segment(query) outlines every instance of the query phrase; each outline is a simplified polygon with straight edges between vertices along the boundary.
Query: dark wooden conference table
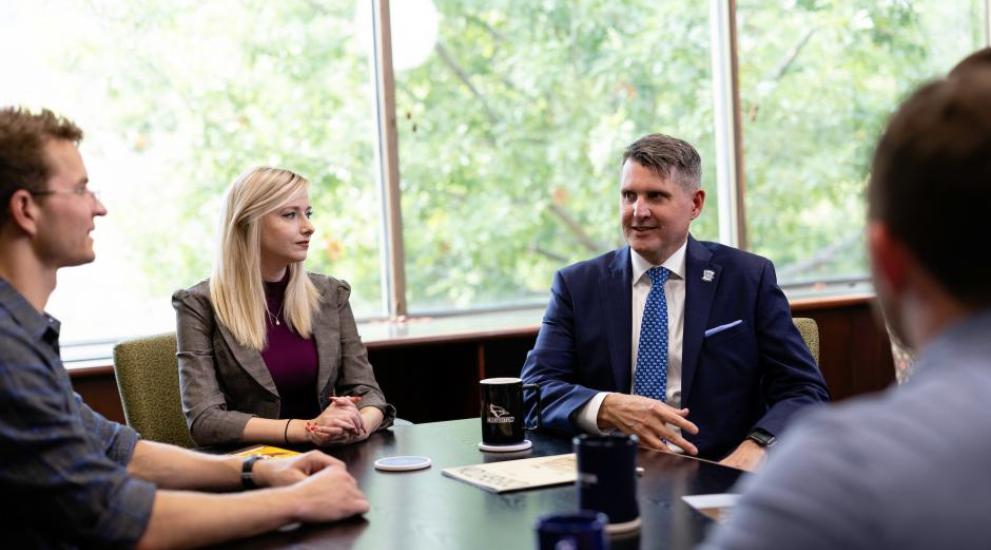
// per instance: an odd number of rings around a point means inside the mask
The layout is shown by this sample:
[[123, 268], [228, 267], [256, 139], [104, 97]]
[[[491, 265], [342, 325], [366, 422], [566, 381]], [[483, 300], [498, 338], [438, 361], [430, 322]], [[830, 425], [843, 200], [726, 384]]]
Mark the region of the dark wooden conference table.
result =
[[[500, 494], [490, 493], [471, 485], [441, 475], [442, 468], [503, 460], [572, 453], [571, 439], [537, 432], [526, 433], [534, 448], [522, 454], [482, 453], [477, 447], [482, 429], [479, 418], [401, 426], [372, 435], [365, 443], [328, 451], [345, 462], [369, 500], [372, 509], [362, 517], [324, 525], [307, 525], [291, 531], [271, 533], [231, 544], [230, 548], [296, 548], [421, 549], [491, 549], [506, 550], [536, 548], [534, 525], [539, 517], [547, 514], [572, 512], [578, 510], [576, 486], [568, 485]], [[728, 492], [741, 473], [737, 470], [668, 453], [640, 449], [637, 464], [645, 469], [637, 484], [642, 526], [637, 532], [610, 538], [612, 549], [641, 548], [691, 548], [700, 542], [713, 522], [681, 501], [683, 495]], [[392, 473], [374, 470], [375, 459], [397, 455], [419, 455], [431, 457], [433, 464], [428, 470]]]

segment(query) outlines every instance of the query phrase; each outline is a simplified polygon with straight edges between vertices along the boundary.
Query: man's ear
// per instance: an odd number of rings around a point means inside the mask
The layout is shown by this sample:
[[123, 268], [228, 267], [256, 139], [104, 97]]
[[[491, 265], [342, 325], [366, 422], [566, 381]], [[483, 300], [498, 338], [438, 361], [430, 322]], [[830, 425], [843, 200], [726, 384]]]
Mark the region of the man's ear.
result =
[[9, 223], [12, 229], [18, 230], [25, 233], [29, 236], [34, 236], [37, 231], [37, 224], [39, 212], [37, 204], [28, 190], [24, 189], [19, 189], [13, 193], [8, 203]]
[[706, 194], [704, 190], [700, 189], [694, 191], [692, 198], [693, 204], [693, 208], [692, 219], [696, 218], [701, 214], [704, 204]]
[[877, 280], [875, 284], [880, 284], [896, 294], [902, 294], [910, 278], [912, 266], [914, 259], [904, 244], [893, 235], [888, 227], [882, 222], [876, 220], [868, 222], [867, 233], [867, 245], [874, 276]]

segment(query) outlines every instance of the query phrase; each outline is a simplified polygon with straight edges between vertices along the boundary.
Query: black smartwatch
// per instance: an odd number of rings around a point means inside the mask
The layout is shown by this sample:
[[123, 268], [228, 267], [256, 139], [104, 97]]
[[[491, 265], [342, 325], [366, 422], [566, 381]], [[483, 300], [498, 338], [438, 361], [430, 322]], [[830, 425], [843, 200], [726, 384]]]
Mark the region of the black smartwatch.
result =
[[266, 458], [264, 455], [252, 455], [244, 460], [242, 464], [241, 479], [243, 487], [248, 490], [257, 488], [257, 486], [253, 479], [252, 469], [255, 463], [259, 460]]
[[769, 432], [760, 428], [756, 428], [751, 431], [747, 437], [763, 448], [767, 448], [773, 446], [776, 441], [776, 437]]

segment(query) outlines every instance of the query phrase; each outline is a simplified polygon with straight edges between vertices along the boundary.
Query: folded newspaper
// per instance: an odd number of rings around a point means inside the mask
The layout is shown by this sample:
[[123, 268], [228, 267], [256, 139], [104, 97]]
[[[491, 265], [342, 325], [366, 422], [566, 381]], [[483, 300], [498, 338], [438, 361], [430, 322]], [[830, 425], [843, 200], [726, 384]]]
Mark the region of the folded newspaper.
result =
[[499, 493], [572, 483], [577, 480], [577, 471], [576, 454], [567, 454], [496, 462], [447, 468], [442, 471], [443, 475], [469, 483], [490, 492]]

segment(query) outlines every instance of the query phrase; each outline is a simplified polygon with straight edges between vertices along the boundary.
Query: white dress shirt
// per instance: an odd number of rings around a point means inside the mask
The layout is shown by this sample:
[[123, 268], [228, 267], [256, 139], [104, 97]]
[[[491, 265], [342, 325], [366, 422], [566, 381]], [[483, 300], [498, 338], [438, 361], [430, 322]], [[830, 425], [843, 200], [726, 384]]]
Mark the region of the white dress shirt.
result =
[[[668, 366], [666, 396], [665, 403], [677, 409], [681, 409], [681, 383], [684, 322], [686, 255], [687, 240], [661, 265], [669, 270], [670, 275], [664, 287], [668, 316]], [[644, 310], [652, 282], [644, 274], [650, 269], [655, 267], [631, 248], [632, 285], [631, 376], [631, 387], [624, 390], [631, 394], [635, 374], [641, 327]], [[579, 427], [586, 432], [596, 434], [606, 433], [599, 429], [597, 421], [599, 409], [608, 392], [599, 392], [581, 408], [576, 417]], [[678, 432], [678, 427], [667, 425]]]

